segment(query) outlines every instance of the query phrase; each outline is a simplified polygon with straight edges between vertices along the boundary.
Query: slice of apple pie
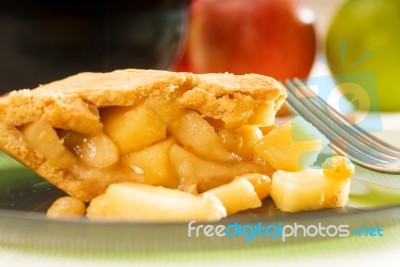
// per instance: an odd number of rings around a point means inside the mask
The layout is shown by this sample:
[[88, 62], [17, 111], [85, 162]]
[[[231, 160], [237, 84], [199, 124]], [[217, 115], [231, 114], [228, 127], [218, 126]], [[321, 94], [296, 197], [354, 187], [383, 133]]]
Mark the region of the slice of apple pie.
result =
[[[0, 148], [76, 199], [85, 202], [93, 200], [88, 210], [88, 217], [129, 218], [140, 216], [151, 220], [155, 217], [145, 217], [149, 210], [157, 210], [157, 218], [172, 219], [186, 209], [184, 220], [189, 220], [201, 205], [208, 213], [199, 219], [214, 220], [247, 208], [259, 207], [262, 199], [271, 193], [271, 178], [277, 169], [293, 172], [300, 171], [316, 160], [316, 155], [327, 143], [321, 135], [310, 133], [319, 140], [297, 141], [290, 132], [299, 132], [302, 138], [307, 137], [307, 131], [317, 131], [304, 121], [296, 119], [281, 126], [275, 125], [275, 114], [285, 100], [286, 92], [280, 83], [270, 77], [254, 74], [241, 75], [225, 74], [196, 74], [149, 70], [128, 69], [105, 73], [83, 73], [41, 86], [33, 90], [14, 91], [0, 98]], [[297, 198], [292, 195], [289, 202], [285, 199], [281, 209], [291, 211], [300, 210]], [[118, 212], [121, 202], [134, 203], [143, 202], [131, 213]], [[280, 199], [282, 189], [290, 179], [284, 178], [275, 189], [275, 198]], [[329, 193], [331, 199], [338, 199], [337, 195], [345, 191], [346, 183], [334, 192]], [[173, 203], [184, 202], [186, 206], [176, 210]], [[347, 196], [339, 203], [329, 204], [333, 207], [344, 205]], [[160, 209], [169, 210], [168, 216], [162, 217]], [[153, 196], [161, 206], [145, 199]], [[321, 199], [313, 208], [322, 208]], [[324, 181], [324, 190], [330, 190]]]
[[[270, 166], [265, 162], [257, 161], [243, 146], [243, 139], [235, 130], [246, 124], [248, 134], [256, 138], [261, 130], [250, 125], [272, 125], [277, 111], [285, 100], [285, 91], [279, 83], [271, 78], [254, 74], [235, 76], [231, 74], [211, 74], [199, 75], [151, 70], [128, 69], [105, 73], [83, 73], [30, 90], [13, 91], [0, 99], [0, 146], [6, 152], [70, 195], [87, 202], [102, 192], [112, 183], [131, 181], [186, 190], [196, 190], [200, 192], [227, 182], [238, 175], [254, 172], [269, 172]], [[238, 150], [243, 153], [234, 153]]]

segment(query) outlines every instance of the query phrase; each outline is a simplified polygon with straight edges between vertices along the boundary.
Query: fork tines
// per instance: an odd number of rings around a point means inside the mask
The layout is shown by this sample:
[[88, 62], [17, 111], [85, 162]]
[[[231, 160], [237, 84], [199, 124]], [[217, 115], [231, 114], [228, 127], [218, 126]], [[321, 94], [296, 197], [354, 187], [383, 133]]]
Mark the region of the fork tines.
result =
[[367, 168], [383, 172], [394, 173], [400, 173], [400, 149], [384, 142], [369, 133], [365, 130], [359, 127], [356, 123], [352, 122], [336, 110], [330, 106], [299, 79], [295, 79], [286, 81], [286, 85], [288, 96], [287, 101], [290, 109], [311, 123], [331, 141], [331, 147], [340, 154], [348, 156], [354, 162]]

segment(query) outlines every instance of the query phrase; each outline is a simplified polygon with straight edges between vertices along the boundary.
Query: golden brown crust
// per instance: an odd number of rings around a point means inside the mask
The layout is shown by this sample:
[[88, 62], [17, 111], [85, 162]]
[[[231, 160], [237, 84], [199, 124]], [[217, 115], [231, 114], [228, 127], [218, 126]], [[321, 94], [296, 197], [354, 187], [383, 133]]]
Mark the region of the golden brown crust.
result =
[[107, 183], [99, 183], [97, 175], [80, 176], [66, 170], [56, 168], [46, 161], [43, 155], [32, 150], [26, 142], [18, 127], [44, 117], [53, 127], [72, 130], [87, 134], [92, 134], [102, 130], [98, 108], [109, 106], [127, 106], [134, 105], [146, 98], [157, 95], [168, 97], [171, 92], [182, 90], [183, 94], [176, 100], [179, 105], [198, 111], [207, 116], [222, 120], [228, 123], [232, 121], [245, 121], [253, 114], [253, 110], [259, 105], [265, 102], [272, 102], [275, 107], [275, 111], [280, 108], [286, 96], [284, 89], [277, 81], [265, 76], [253, 74], [238, 76], [231, 74], [207, 74], [197, 75], [189, 73], [180, 73], [164, 71], [129, 69], [105, 73], [81, 73], [62, 80], [43, 85], [33, 90], [23, 90], [15, 91], [0, 98], [0, 148], [48, 180], [68, 193], [85, 201], [89, 200], [106, 187]]

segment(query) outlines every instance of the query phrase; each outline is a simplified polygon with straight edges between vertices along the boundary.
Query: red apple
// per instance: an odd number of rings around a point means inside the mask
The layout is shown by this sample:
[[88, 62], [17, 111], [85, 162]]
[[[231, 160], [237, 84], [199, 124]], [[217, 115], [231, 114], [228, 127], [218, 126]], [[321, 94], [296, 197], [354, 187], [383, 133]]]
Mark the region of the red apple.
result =
[[314, 20], [313, 12], [295, 0], [195, 0], [191, 2], [189, 13], [189, 21], [187, 41], [182, 57], [174, 66], [175, 71], [188, 71], [196, 73], [219, 72], [231, 72], [236, 74], [253, 73], [265, 74], [280, 80], [296, 77], [306, 77], [309, 73], [314, 60], [316, 41], [313, 24]]

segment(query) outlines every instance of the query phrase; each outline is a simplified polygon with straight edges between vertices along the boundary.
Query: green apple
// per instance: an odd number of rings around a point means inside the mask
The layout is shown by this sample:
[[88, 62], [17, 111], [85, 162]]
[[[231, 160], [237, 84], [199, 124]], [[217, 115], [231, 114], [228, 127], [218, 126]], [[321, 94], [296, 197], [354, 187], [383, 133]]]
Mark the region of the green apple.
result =
[[[356, 73], [360, 71], [372, 71], [376, 74], [377, 82], [377, 89], [373, 86], [369, 88], [365, 88], [370, 96], [376, 95], [376, 89], [378, 92], [378, 100], [371, 98], [371, 102], [375, 101], [376, 105], [372, 103], [371, 110], [392, 111], [400, 111], [400, 87], [397, 81], [400, 71], [400, 1], [396, 0], [348, 0], [343, 4], [334, 18], [328, 31], [327, 40], [327, 57], [329, 62], [336, 67], [331, 67], [333, 74], [350, 73]], [[338, 45], [342, 41], [347, 41], [347, 49]]]

